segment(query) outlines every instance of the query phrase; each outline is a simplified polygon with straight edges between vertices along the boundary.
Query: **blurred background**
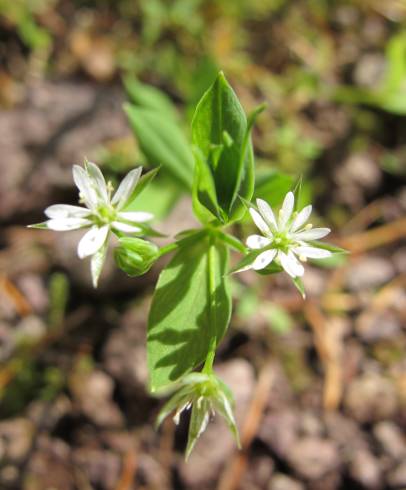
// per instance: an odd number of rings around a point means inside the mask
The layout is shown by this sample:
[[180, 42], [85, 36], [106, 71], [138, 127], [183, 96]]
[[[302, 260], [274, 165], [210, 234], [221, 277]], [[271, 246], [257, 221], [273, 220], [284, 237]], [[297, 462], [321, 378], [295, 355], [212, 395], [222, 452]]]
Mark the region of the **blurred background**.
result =
[[[406, 184], [406, 5], [404, 0], [215, 0], [0, 0], [0, 488], [6, 490], [91, 490], [174, 489], [267, 490], [406, 489]], [[134, 101], [148, 83], [175, 104], [180, 126], [187, 136], [194, 106], [221, 68], [248, 111], [265, 100], [269, 108], [259, 117], [253, 136], [261, 189], [275, 205], [299, 174], [305, 178], [304, 200], [315, 203], [316, 220], [334, 229], [331, 241], [351, 252], [317, 269], [309, 265], [304, 279], [309, 298], [304, 302], [285, 276], [260, 277], [248, 272], [233, 278], [234, 318], [217, 357], [217, 371], [234, 391], [244, 450], [238, 453], [222, 422], [215, 417], [186, 465], [182, 458], [188, 421], [176, 428], [170, 419], [158, 433], [152, 426], [162, 401], [152, 398], [146, 390], [145, 331], [150, 295], [160, 267], [140, 278], [128, 279], [109, 260], [98, 291], [91, 288], [89, 265], [76, 257], [77, 234], [28, 230], [25, 225], [43, 220], [43, 208], [54, 203], [77, 203], [71, 170], [86, 157], [97, 162], [112, 181], [117, 181], [133, 166], [158, 164], [131, 131], [122, 107], [128, 97]], [[142, 204], [154, 207], [157, 228], [170, 235], [194, 225], [189, 198], [175, 177], [159, 176]], [[250, 223], [235, 231], [246, 237]]]

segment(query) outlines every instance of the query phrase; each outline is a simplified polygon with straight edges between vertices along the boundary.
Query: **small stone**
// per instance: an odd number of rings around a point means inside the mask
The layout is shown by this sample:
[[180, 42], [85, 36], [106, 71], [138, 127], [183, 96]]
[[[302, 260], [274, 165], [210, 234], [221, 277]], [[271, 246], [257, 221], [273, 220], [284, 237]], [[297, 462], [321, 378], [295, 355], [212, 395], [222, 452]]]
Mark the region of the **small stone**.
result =
[[278, 473], [273, 476], [268, 486], [268, 490], [305, 490], [304, 485], [300, 482], [284, 474]]
[[113, 490], [117, 488], [117, 484], [120, 476], [121, 463], [119, 455], [107, 450], [88, 448], [78, 448], [73, 453], [73, 458], [74, 464], [83, 470], [87, 478], [93, 487], [99, 488], [103, 490]]
[[376, 373], [369, 373], [353, 380], [349, 385], [344, 398], [344, 405], [348, 412], [358, 421], [362, 423], [373, 422], [392, 417], [396, 414], [398, 403], [396, 390], [392, 382], [388, 379]]
[[363, 450], [368, 448], [368, 443], [364, 434], [356, 423], [351, 419], [338, 412], [327, 412], [324, 419], [328, 437], [333, 440], [338, 447], [341, 453], [351, 455], [353, 451]]
[[394, 338], [401, 330], [401, 325], [397, 315], [390, 311], [386, 310], [378, 313], [366, 311], [358, 318], [355, 325], [355, 329], [360, 338], [366, 342], [375, 342], [384, 339]]
[[273, 452], [280, 458], [284, 459], [292, 450], [299, 436], [299, 415], [294, 411], [285, 408], [277, 412], [271, 413], [265, 416], [258, 433], [259, 438], [268, 445]]
[[251, 459], [249, 465], [249, 469], [240, 485], [241, 485], [241, 488], [256, 488], [261, 489], [266, 488], [267, 483], [270, 481], [272, 474], [274, 470], [274, 463], [271, 457], [263, 455], [259, 455], [261, 456], [256, 456]]
[[400, 429], [397, 425], [392, 422], [388, 421], [384, 421], [379, 423], [374, 427], [373, 432], [376, 439], [387, 454], [392, 458], [399, 461], [406, 457], [406, 446], [405, 439]]
[[29, 315], [31, 316], [24, 317], [15, 328], [14, 333], [16, 343], [34, 343], [38, 341], [45, 335], [46, 331], [46, 326], [42, 320], [38, 317], [33, 315]]
[[402, 490], [405, 486], [406, 488], [406, 461], [403, 461], [393, 470], [389, 473], [387, 479], [390, 486], [397, 489]]
[[369, 256], [365, 256], [354, 262], [348, 271], [347, 284], [350, 290], [355, 291], [359, 291], [365, 289], [372, 289], [377, 288], [383, 285], [393, 278], [395, 273], [394, 267], [392, 265], [388, 260], [380, 257]]
[[384, 56], [380, 53], [367, 53], [362, 56], [356, 65], [354, 73], [354, 79], [356, 84], [367, 87], [371, 88], [375, 88], [381, 81], [384, 74], [386, 65]]
[[356, 451], [352, 456], [349, 468], [350, 476], [357, 482], [367, 489], [371, 489], [380, 488], [381, 481], [382, 479], [381, 470], [379, 466], [379, 462], [368, 450], [362, 450], [360, 451]]
[[301, 435], [310, 436], [323, 436], [324, 428], [321, 420], [319, 416], [314, 413], [310, 412], [305, 412], [301, 415], [300, 424], [300, 428], [299, 428]]
[[297, 473], [301, 476], [308, 479], [313, 480], [321, 478], [329, 472], [337, 468], [340, 464], [340, 457], [336, 445], [330, 440], [313, 437], [305, 437], [298, 440], [292, 447], [287, 456], [288, 462]]
[[101, 371], [95, 370], [88, 374], [78, 373], [73, 374], [70, 384], [71, 389], [80, 406], [80, 408], [85, 415], [97, 425], [104, 427], [121, 427], [123, 424], [123, 415], [113, 400], [114, 383], [110, 376]]
[[16, 419], [11, 419], [0, 422], [0, 440], [2, 443], [4, 455], [4, 460], [14, 463], [19, 463], [24, 459], [31, 447], [34, 431], [34, 425], [29, 420], [22, 418], [14, 418]]

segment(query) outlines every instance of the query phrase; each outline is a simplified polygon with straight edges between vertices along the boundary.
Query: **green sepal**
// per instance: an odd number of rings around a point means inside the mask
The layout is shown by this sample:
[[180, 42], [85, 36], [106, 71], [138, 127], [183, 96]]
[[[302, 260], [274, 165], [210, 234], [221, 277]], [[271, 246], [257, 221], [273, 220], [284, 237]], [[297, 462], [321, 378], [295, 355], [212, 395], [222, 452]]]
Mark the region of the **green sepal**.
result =
[[313, 246], [319, 248], [329, 251], [334, 254], [349, 254], [349, 251], [337, 246], [333, 245], [329, 243], [314, 240], [306, 242]]
[[29, 228], [40, 229], [46, 229], [48, 230], [47, 222], [43, 222], [39, 223], [26, 226]]
[[300, 293], [303, 299], [307, 298], [306, 297], [306, 295], [304, 285], [302, 279], [299, 277], [294, 277], [296, 278], [292, 278], [293, 283], [297, 289]]
[[128, 207], [132, 205], [133, 202], [142, 192], [155, 177], [159, 171], [161, 167], [156, 167], [148, 172], [141, 176], [134, 190], [131, 195], [127, 200], [124, 210]]

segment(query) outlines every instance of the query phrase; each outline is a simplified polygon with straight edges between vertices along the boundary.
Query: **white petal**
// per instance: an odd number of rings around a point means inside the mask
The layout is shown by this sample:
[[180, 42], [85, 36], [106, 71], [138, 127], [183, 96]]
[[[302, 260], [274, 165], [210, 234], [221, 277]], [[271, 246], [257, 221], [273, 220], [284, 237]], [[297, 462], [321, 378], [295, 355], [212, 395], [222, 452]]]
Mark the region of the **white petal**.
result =
[[139, 211], [134, 211], [132, 212], [119, 212], [118, 215], [119, 217], [129, 221], [137, 222], [141, 222], [140, 223], [149, 221], [153, 219], [153, 214], [151, 213]]
[[270, 230], [269, 227], [261, 216], [255, 209], [251, 208], [250, 207], [249, 211], [251, 215], [254, 222], [261, 232], [265, 234], [266, 235], [270, 234]]
[[278, 257], [284, 270], [293, 278], [304, 275], [304, 269], [302, 265], [298, 261], [295, 257], [292, 252], [288, 252], [288, 255], [282, 252], [278, 252]]
[[61, 204], [55, 204], [57, 205], [52, 205], [45, 209], [46, 216], [52, 219], [69, 218], [81, 218], [89, 216], [92, 212], [87, 208], [76, 206]]
[[105, 203], [108, 201], [108, 194], [105, 179], [101, 171], [97, 165], [91, 162], [86, 162], [86, 169], [88, 174], [93, 181], [93, 185], [97, 193]]
[[100, 249], [96, 253], [92, 255], [91, 260], [91, 269], [92, 281], [94, 288], [97, 288], [98, 282], [106, 257], [107, 248], [108, 242], [106, 240]]
[[279, 220], [279, 229], [282, 230], [284, 229], [292, 214], [294, 206], [294, 195], [292, 192], [288, 192], [285, 198], [280, 211]]
[[109, 225], [105, 225], [100, 228], [95, 226], [90, 229], [82, 238], [79, 243], [77, 251], [79, 258], [83, 259], [84, 258], [94, 254], [103, 246], [106, 240], [107, 236], [109, 232]]
[[58, 231], [68, 231], [77, 229], [91, 225], [91, 221], [81, 218], [59, 218], [57, 219], [51, 219], [46, 222], [47, 228], [51, 230]]
[[312, 211], [312, 205], [309, 205], [302, 209], [294, 219], [290, 228], [291, 231], [293, 232], [297, 230], [303, 225], [304, 225], [310, 216], [310, 215]]
[[261, 199], [257, 199], [256, 201], [260, 213], [264, 219], [271, 228], [272, 229], [277, 229], [277, 225], [275, 217], [271, 207], [270, 206], [267, 202]]
[[302, 231], [295, 233], [292, 234], [292, 238], [294, 238], [300, 240], [314, 240], [322, 238], [329, 234], [331, 230], [328, 228], [316, 228], [308, 230]]
[[252, 249], [260, 249], [270, 244], [271, 240], [268, 238], [258, 235], [254, 234], [249, 236], [246, 241], [247, 246]]
[[266, 267], [271, 263], [275, 256], [277, 252], [276, 250], [268, 250], [264, 252], [257, 256], [252, 265], [253, 270], [260, 270]]
[[137, 184], [140, 177], [142, 171], [142, 167], [138, 167], [127, 174], [120, 184], [112, 200], [112, 204], [116, 205], [117, 209], [121, 209], [126, 205], [128, 200]]
[[294, 248], [294, 251], [297, 255], [316, 259], [320, 258], [320, 259], [329, 257], [332, 255], [330, 251], [315, 247], [302, 246]]
[[98, 201], [98, 197], [93, 185], [92, 181], [87, 172], [83, 168], [78, 165], [73, 165], [73, 177], [74, 181], [80, 192], [80, 194], [84, 201], [87, 207], [93, 209], [97, 207]]
[[140, 232], [141, 230], [141, 228], [118, 221], [114, 221], [112, 224], [113, 228], [114, 228], [119, 231], [121, 231], [125, 233], [129, 233]]

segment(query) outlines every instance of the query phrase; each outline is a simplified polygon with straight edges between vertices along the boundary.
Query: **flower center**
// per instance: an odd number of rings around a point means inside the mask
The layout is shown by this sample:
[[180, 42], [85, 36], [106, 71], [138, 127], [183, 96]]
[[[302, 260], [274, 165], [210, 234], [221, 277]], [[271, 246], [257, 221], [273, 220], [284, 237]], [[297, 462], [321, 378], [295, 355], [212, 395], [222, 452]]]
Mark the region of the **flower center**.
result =
[[272, 248], [283, 251], [283, 252], [287, 252], [292, 243], [292, 240], [283, 232], [275, 232], [274, 235], [272, 243]]
[[111, 206], [103, 205], [98, 207], [94, 216], [95, 220], [97, 224], [103, 226], [101, 225], [109, 224], [112, 222], [116, 220], [117, 214], [116, 210]]

